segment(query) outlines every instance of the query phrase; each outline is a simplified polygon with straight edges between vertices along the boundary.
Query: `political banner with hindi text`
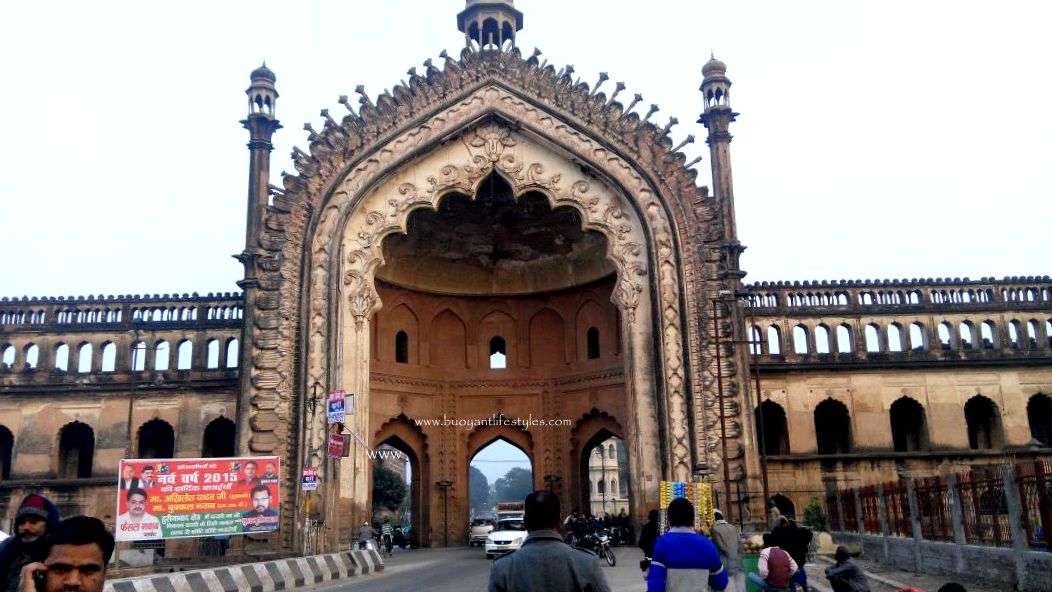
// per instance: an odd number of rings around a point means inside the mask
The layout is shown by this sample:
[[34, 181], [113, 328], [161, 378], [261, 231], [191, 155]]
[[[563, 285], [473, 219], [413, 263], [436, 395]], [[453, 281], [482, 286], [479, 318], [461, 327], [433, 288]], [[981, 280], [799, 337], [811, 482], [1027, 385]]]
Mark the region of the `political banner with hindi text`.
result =
[[277, 456], [263, 457], [172, 459], [128, 459], [120, 460], [115, 534], [118, 541], [132, 541], [215, 536], [274, 531], [278, 529], [280, 491], [279, 486], [280, 462]]

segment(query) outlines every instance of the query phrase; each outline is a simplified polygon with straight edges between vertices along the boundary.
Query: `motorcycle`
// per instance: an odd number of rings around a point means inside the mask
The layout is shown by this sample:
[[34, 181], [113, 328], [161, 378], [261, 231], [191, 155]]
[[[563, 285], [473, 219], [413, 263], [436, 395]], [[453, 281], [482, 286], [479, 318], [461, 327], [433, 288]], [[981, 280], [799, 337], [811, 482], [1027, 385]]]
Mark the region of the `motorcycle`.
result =
[[381, 536], [382, 548], [384, 549], [384, 553], [389, 557], [393, 557], [393, 537], [389, 534], [384, 534]]
[[608, 565], [612, 567], [616, 565], [616, 558], [613, 551], [609, 534], [606, 529], [597, 529], [594, 533], [585, 535], [581, 541], [580, 546], [594, 552], [601, 558], [605, 560]]

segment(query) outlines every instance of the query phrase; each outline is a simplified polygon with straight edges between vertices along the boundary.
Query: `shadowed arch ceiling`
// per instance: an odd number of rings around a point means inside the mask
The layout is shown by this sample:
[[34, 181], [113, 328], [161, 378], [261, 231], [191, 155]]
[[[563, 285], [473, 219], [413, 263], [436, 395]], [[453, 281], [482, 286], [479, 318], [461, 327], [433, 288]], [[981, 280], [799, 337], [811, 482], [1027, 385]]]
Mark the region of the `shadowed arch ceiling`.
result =
[[614, 273], [613, 267], [605, 256], [606, 240], [600, 233], [583, 230], [579, 213], [570, 207], [551, 208], [548, 197], [536, 192], [529, 192], [516, 199], [508, 183], [495, 174], [483, 180], [473, 200], [460, 192], [444, 197], [437, 210], [419, 209], [410, 214], [407, 233], [389, 236], [383, 243], [385, 265], [378, 270], [377, 276], [386, 282], [409, 288], [437, 293], [471, 295], [520, 294], [550, 291], [587, 284]]

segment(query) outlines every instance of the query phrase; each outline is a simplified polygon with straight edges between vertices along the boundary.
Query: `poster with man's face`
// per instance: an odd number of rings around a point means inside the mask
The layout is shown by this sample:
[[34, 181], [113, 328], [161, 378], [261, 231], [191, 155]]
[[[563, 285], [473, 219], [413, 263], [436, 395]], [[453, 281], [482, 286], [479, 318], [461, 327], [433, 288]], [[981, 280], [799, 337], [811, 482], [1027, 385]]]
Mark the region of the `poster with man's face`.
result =
[[279, 522], [279, 486], [280, 462], [277, 457], [245, 457], [214, 459], [128, 459], [120, 461], [118, 485], [116, 539], [123, 541], [231, 535], [249, 532], [268, 532], [277, 530]]

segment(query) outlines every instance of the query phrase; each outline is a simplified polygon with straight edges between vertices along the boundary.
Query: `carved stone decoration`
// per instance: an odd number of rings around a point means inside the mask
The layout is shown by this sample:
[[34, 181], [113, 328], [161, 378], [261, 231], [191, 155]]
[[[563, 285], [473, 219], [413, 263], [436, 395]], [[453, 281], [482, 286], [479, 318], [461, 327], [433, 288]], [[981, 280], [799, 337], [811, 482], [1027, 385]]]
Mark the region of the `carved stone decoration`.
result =
[[[506, 52], [464, 51], [458, 60], [446, 58], [445, 69], [431, 68], [373, 103], [363, 94], [359, 111], [311, 136], [310, 152], [293, 151], [296, 174], [284, 176], [284, 194], [273, 198], [258, 241], [272, 265], [260, 268], [258, 302], [278, 303], [267, 310], [250, 302], [247, 314], [257, 332], [251, 347], [252, 404], [242, 411], [244, 423], [265, 409], [273, 410], [282, 425], [291, 425], [293, 405], [302, 406], [302, 385], [354, 388], [363, 403], [361, 417], [368, 416], [368, 356], [356, 356], [353, 350], [368, 344], [370, 315], [381, 305], [371, 281], [382, 262], [381, 241], [390, 232], [403, 232], [407, 214], [418, 207], [433, 208], [449, 190], [473, 194], [476, 185], [493, 170], [504, 177], [518, 194], [539, 190], [553, 205], [577, 208], [587, 229], [603, 233], [618, 277], [613, 299], [621, 309], [626, 357], [653, 364], [650, 368], [627, 368], [626, 389], [637, 394], [629, 414], [649, 431], [626, 443], [631, 451], [656, 446], [660, 429], [667, 437], [654, 476], [689, 479], [693, 462], [703, 457], [713, 464], [720, 444], [709, 429], [716, 415], [709, 331], [697, 331], [694, 318], [723, 286], [721, 258], [710, 257], [721, 239], [720, 209], [713, 198], [694, 184], [695, 172], [684, 167], [685, 156], [672, 150], [668, 133], [598, 93], [593, 98], [585, 84], [574, 84], [570, 74], [525, 58], [515, 49]], [[303, 459], [285, 428], [269, 431], [257, 421], [245, 444], [251, 449]], [[318, 455], [324, 431], [309, 428], [305, 446]], [[517, 122], [514, 128], [500, 124], [501, 120]]]

